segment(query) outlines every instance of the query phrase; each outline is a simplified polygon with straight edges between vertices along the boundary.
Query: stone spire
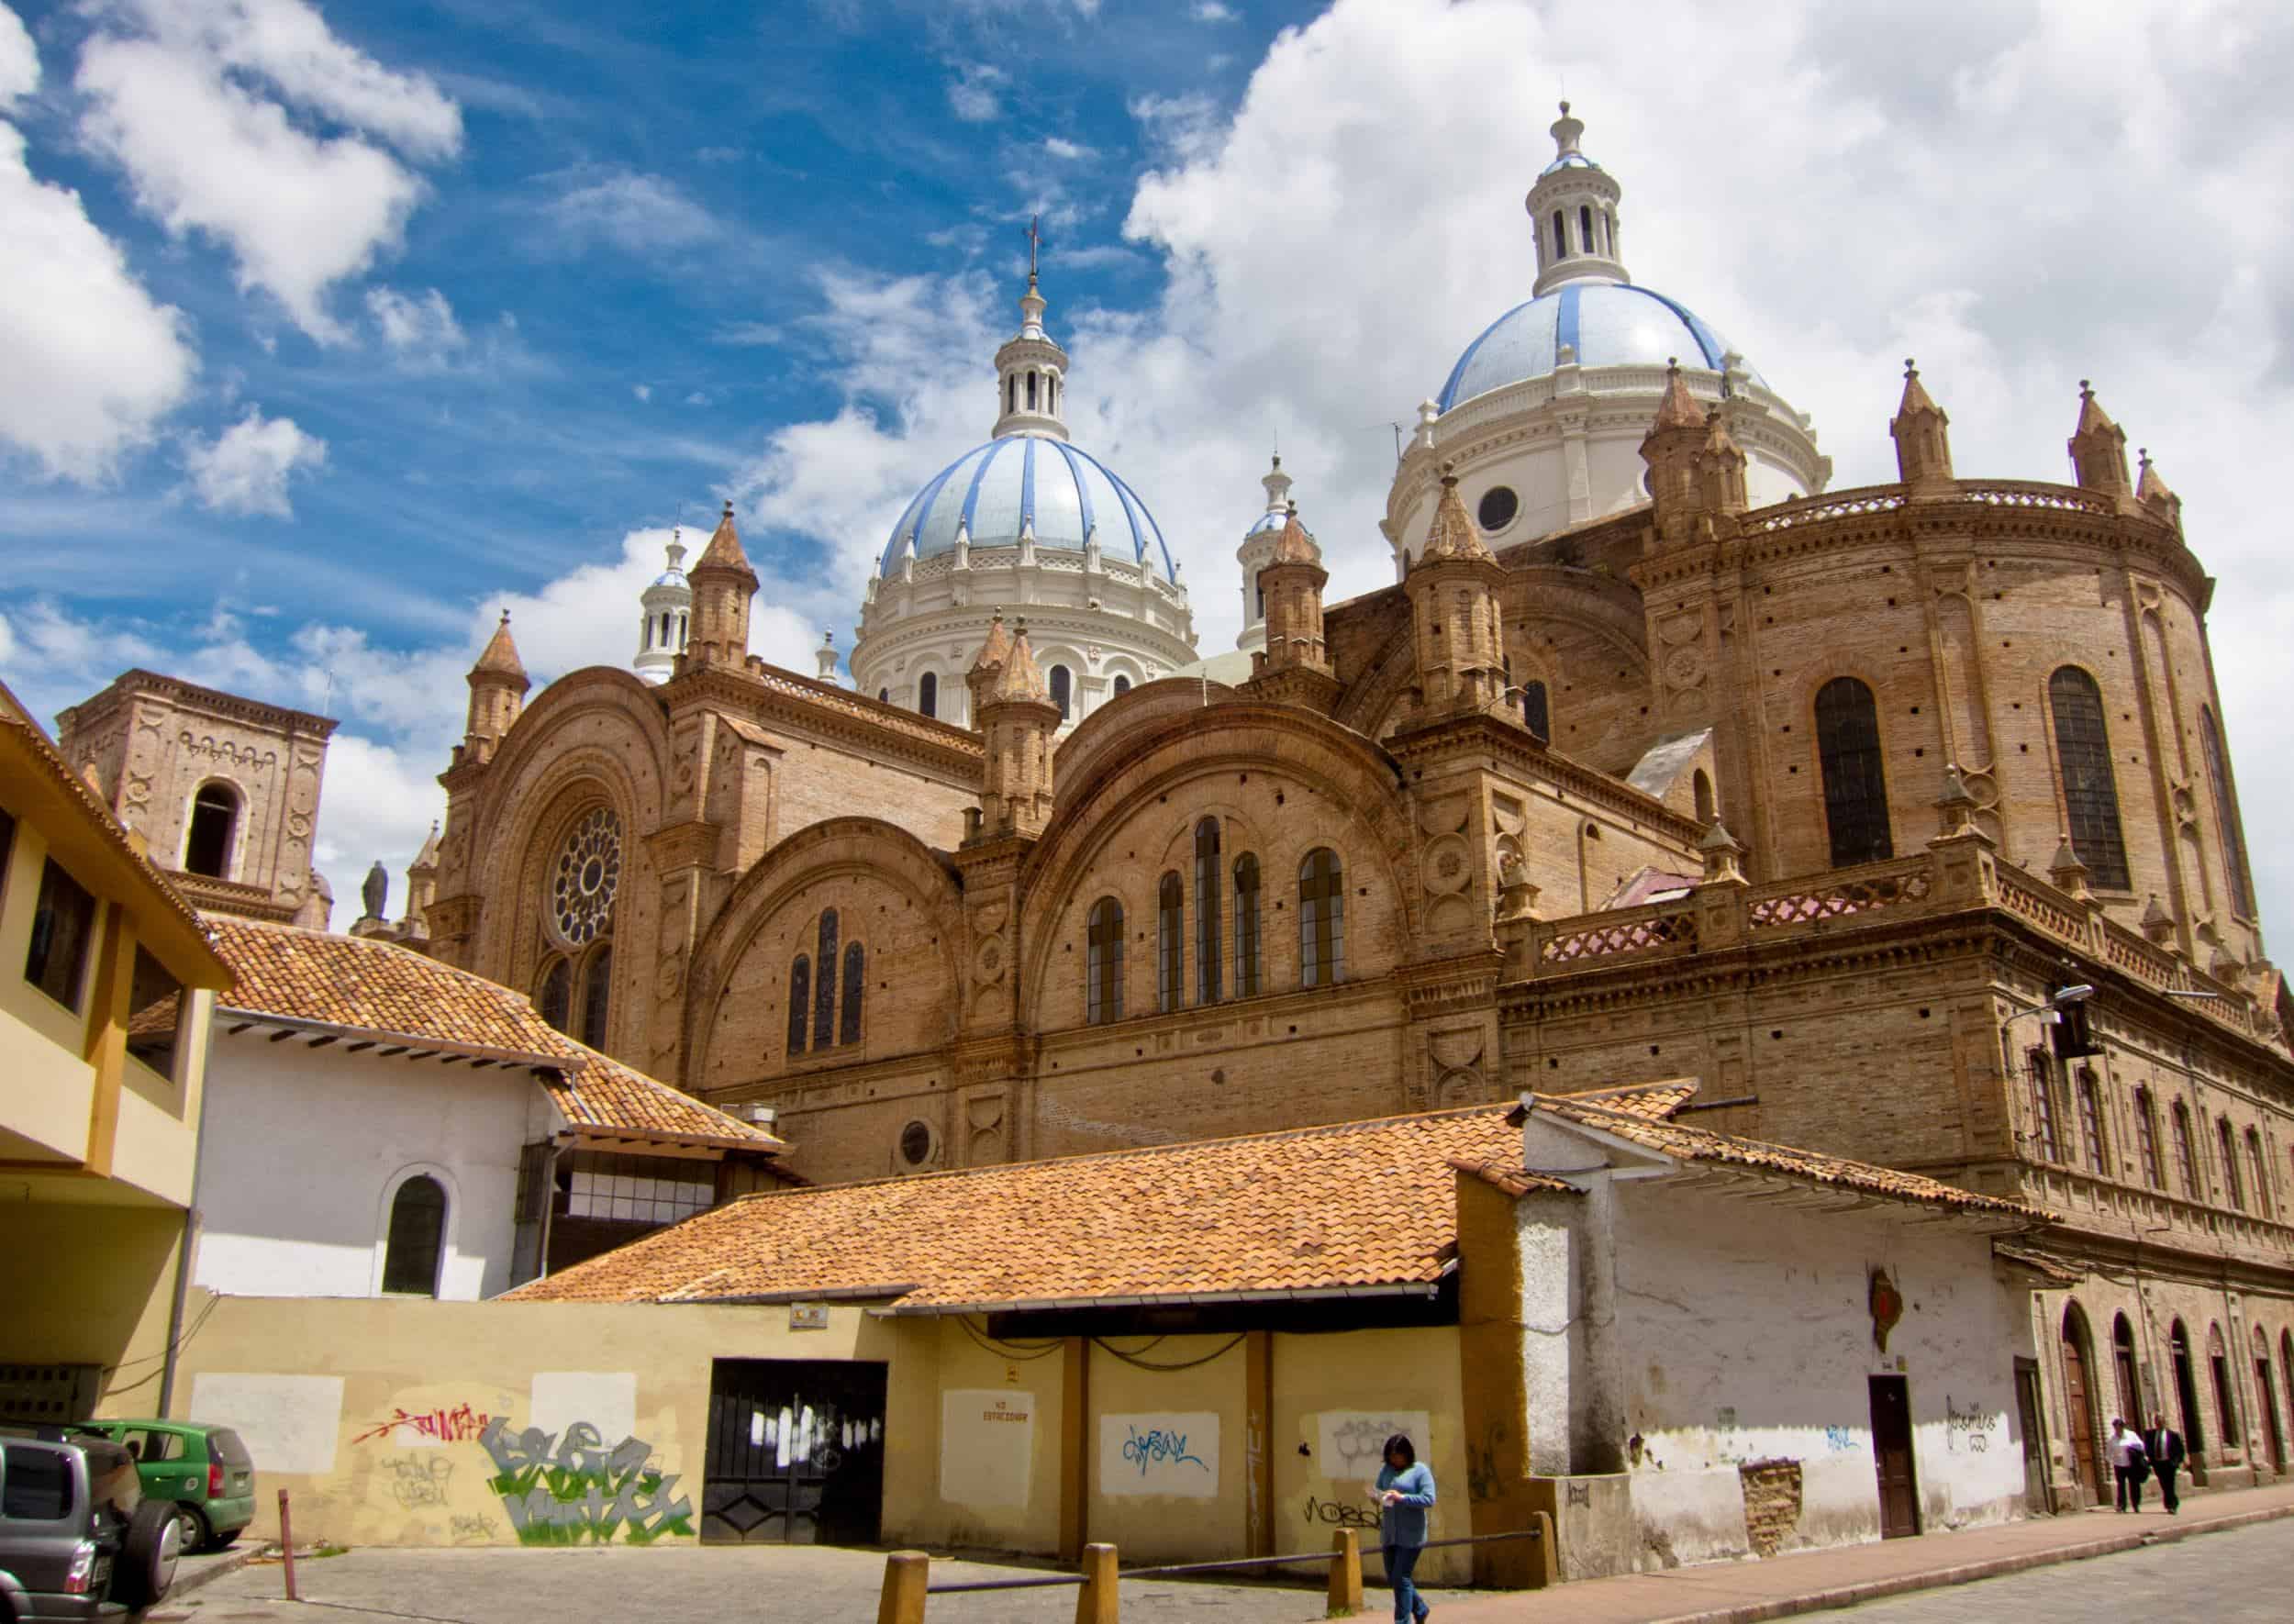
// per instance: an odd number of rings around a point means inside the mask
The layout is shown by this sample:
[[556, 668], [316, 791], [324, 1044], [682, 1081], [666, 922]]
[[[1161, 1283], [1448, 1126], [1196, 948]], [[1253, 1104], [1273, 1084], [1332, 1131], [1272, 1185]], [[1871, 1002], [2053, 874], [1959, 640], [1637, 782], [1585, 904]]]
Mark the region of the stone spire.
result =
[[748, 643], [752, 602], [760, 584], [739, 539], [731, 503], [728, 499], [715, 531], [690, 573], [694, 598], [694, 613], [685, 670], [696, 665], [743, 670], [749, 659]]
[[1021, 328], [996, 351], [997, 409], [992, 438], [1022, 432], [1041, 434], [1063, 441], [1069, 437], [1063, 416], [1068, 356], [1048, 334], [1042, 322], [1048, 305], [1039, 290], [1037, 255], [1041, 238], [1032, 218], [1029, 233], [1030, 250], [1027, 288], [1019, 301], [1022, 316]]
[[1952, 481], [1954, 476], [1947, 430], [1948, 417], [1923, 388], [1914, 362], [1907, 358], [1904, 389], [1898, 413], [1890, 424], [1890, 433], [1896, 441], [1900, 482], [1909, 486], [1931, 486]]
[[1705, 440], [1699, 455], [1698, 469], [1700, 497], [1708, 513], [1740, 515], [1749, 506], [1745, 469], [1747, 458], [1728, 430], [1722, 408], [1715, 406], [1708, 410]]
[[496, 630], [465, 679], [471, 691], [466, 715], [465, 758], [485, 761], [517, 719], [530, 684], [511, 636], [508, 611], [505, 608]]
[[2134, 494], [2137, 500], [2179, 533], [2182, 528], [2182, 501], [2157, 473], [2144, 447], [2139, 450], [2139, 475]]
[[1505, 573], [1464, 510], [1454, 473], [1445, 467], [1442, 492], [1425, 544], [1403, 585], [1412, 606], [1420, 722], [1429, 723], [1448, 717], [1499, 707], [1506, 689], [1500, 603]]
[[2088, 380], [2081, 380], [2081, 408], [2076, 430], [2067, 443], [2077, 486], [2107, 495], [2124, 497], [2132, 495], [2124, 454], [2125, 434], [2103, 411]]
[[404, 923], [409, 936], [427, 936], [427, 912], [435, 897], [440, 833], [439, 825], [435, 820], [418, 855], [406, 870], [407, 903]]
[[1648, 469], [1659, 535], [1667, 541], [1686, 539], [1705, 501], [1699, 468], [1710, 433], [1704, 415], [1689, 393], [1676, 358], [1669, 364], [1665, 385], [1649, 430], [1639, 451]]
[[840, 685], [838, 672], [839, 655], [834, 644], [833, 629], [824, 629], [822, 645], [815, 651], [818, 680], [826, 684]]
[[1582, 152], [1579, 142], [1586, 126], [1561, 102], [1559, 117], [1550, 128], [1557, 152], [1528, 193], [1524, 205], [1534, 228], [1539, 273], [1531, 292], [1539, 296], [1566, 283], [1584, 280], [1629, 284], [1618, 241], [1617, 210], [1622, 191], [1616, 180]]
[[1325, 644], [1322, 591], [1328, 581], [1320, 547], [1299, 520], [1295, 503], [1286, 507], [1285, 524], [1276, 536], [1269, 561], [1258, 574], [1258, 590], [1266, 606], [1266, 650], [1263, 670], [1269, 673], [1302, 668], [1328, 673], [1331, 669]]
[[1051, 818], [1052, 799], [1052, 745], [1062, 717], [1032, 654], [1023, 622], [1016, 638], [1006, 633], [1000, 608], [992, 620], [989, 634], [968, 673], [975, 729], [986, 736], [981, 805], [965, 843], [1014, 836], [1032, 838], [1040, 834]]

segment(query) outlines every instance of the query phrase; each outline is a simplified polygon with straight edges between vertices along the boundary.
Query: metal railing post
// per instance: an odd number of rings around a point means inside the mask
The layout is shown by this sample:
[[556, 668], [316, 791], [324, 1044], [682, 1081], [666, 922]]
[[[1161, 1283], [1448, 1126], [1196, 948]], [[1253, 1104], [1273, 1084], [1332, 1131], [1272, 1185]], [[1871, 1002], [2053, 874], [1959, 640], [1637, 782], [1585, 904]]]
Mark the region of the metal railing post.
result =
[[1119, 1578], [1116, 1546], [1109, 1543], [1090, 1543], [1084, 1548], [1081, 1566], [1083, 1580], [1075, 1614], [1075, 1624], [1119, 1624]]
[[289, 1491], [282, 1487], [278, 1492], [280, 1532], [285, 1599], [292, 1602], [298, 1600], [289, 1503]]
[[876, 1624], [924, 1624], [929, 1574], [929, 1556], [922, 1552], [898, 1552], [887, 1554]]
[[1364, 1602], [1359, 1533], [1354, 1528], [1345, 1528], [1335, 1530], [1328, 1582], [1327, 1616], [1332, 1618], [1349, 1617], [1360, 1612]]

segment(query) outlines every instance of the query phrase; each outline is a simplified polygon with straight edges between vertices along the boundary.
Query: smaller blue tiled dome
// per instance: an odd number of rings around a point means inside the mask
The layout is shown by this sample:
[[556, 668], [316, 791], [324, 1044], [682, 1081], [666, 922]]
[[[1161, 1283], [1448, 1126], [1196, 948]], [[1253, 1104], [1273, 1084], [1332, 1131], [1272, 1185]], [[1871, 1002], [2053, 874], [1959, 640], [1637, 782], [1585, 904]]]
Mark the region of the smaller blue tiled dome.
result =
[[1628, 284], [1589, 281], [1570, 283], [1509, 310], [1464, 350], [1436, 399], [1441, 411], [1495, 389], [1553, 373], [1560, 364], [1563, 346], [1570, 348], [1576, 364], [1591, 367], [1641, 364], [1662, 366], [1674, 358], [1717, 372], [1732, 346], [1687, 307], [1651, 289]]
[[1010, 433], [967, 451], [927, 484], [903, 512], [879, 561], [882, 576], [896, 576], [903, 548], [911, 537], [919, 559], [953, 551], [960, 526], [974, 547], [1013, 546], [1030, 526], [1038, 548], [1081, 551], [1095, 530], [1104, 556], [1125, 559], [1172, 582], [1176, 572], [1159, 528], [1144, 504], [1126, 483], [1088, 454], [1059, 439], [1037, 433]]
[[1572, 150], [1562, 153], [1541, 172], [1540, 178], [1568, 169], [1599, 170], [1601, 166], [1580, 152]]

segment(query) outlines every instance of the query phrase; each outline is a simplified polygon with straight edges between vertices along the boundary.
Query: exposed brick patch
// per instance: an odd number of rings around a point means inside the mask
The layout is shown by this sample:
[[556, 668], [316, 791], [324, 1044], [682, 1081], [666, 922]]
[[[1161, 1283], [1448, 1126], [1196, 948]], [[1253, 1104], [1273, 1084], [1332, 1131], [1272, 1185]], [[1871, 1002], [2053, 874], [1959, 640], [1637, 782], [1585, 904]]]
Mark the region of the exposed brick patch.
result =
[[1802, 1468], [1798, 1460], [1772, 1459], [1743, 1464], [1739, 1469], [1749, 1541], [1755, 1554], [1764, 1558], [1776, 1554], [1797, 1529], [1802, 1504]]

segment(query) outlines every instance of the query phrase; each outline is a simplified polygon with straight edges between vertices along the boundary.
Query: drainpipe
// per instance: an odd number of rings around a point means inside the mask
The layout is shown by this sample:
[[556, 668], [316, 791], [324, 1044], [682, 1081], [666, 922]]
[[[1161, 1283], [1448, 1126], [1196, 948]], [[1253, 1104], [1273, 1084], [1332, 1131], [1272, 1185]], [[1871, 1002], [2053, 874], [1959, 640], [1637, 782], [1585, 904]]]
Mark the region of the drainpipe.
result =
[[197, 1224], [196, 1190], [196, 1167], [191, 1204], [184, 1213], [157, 1409], [160, 1418], [171, 1418], [173, 1396], [175, 1384]]
[[555, 1167], [560, 1157], [575, 1138], [571, 1129], [553, 1136], [541, 1172], [541, 1207], [538, 1235], [535, 1279], [546, 1278], [549, 1273], [549, 1251], [555, 1201]]

